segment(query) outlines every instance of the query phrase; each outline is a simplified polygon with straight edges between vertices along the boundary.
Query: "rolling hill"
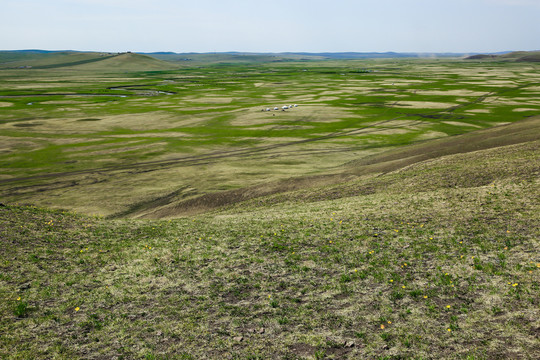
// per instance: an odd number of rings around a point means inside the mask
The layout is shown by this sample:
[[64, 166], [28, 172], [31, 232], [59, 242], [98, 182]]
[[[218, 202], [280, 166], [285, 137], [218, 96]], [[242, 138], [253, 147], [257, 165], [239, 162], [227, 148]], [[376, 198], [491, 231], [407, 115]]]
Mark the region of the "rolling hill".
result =
[[480, 54], [467, 57], [465, 60], [482, 60], [505, 61], [528, 62], [540, 62], [540, 51], [517, 51], [504, 54]]
[[67, 51], [57, 52], [35, 51], [6, 51], [0, 53], [0, 69], [14, 69], [18, 68], [33, 69], [65, 69], [72, 68], [78, 70], [116, 70], [135, 71], [162, 70], [173, 69], [177, 67], [169, 62], [164, 61], [145, 55], [133, 53], [118, 53], [82, 52]]
[[162, 70], [175, 69], [177, 66], [169, 62], [161, 60], [145, 55], [133, 53], [123, 53], [110, 57], [106, 57], [102, 60], [98, 62], [88, 63], [79, 65], [75, 68], [82, 70], [109, 70], [116, 71], [120, 70], [129, 71], [141, 71]]

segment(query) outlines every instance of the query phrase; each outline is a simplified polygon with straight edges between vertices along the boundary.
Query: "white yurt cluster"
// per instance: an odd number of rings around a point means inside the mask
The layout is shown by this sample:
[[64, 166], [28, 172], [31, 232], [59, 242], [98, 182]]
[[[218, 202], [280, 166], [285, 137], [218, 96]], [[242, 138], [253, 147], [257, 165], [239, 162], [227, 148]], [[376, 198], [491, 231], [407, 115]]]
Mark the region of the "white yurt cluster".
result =
[[[284, 111], [290, 109], [292, 109], [299, 106], [296, 104], [293, 105], [285, 105], [281, 107], [281, 110]], [[273, 109], [269, 107], [268, 108], [264, 108], [260, 111], [278, 111], [280, 108], [276, 106], [277, 107], [273, 107]]]

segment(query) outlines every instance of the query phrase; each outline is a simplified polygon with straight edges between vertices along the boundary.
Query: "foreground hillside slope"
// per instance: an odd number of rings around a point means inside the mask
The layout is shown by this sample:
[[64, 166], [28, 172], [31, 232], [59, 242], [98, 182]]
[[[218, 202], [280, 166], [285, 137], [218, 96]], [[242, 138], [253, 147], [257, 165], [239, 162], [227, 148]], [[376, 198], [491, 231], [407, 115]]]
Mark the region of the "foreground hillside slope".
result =
[[108, 220], [25, 206], [5, 205], [0, 207], [0, 297], [0, 357], [22, 359], [78, 358], [93, 359], [369, 359], [535, 359], [540, 357], [540, 324], [539, 299], [540, 267], [539, 139], [424, 160], [382, 175], [322, 188], [305, 188], [285, 195], [275, 194], [208, 214], [166, 221]]

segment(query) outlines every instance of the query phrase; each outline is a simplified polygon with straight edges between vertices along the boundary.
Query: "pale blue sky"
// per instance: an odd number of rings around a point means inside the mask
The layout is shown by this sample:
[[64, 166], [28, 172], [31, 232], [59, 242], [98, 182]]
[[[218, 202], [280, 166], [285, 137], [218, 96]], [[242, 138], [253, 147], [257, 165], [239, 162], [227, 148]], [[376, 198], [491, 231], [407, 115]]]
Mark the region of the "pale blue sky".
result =
[[508, 50], [540, 50], [540, 0], [327, 0], [268, 0], [264, 1], [234, 0], [0, 0], [0, 49], [42, 49], [55, 50], [64, 49], [106, 51], [138, 51], [211, 52], [218, 51], [283, 52], [287, 51], [328, 52], [350, 51], [363, 52], [373, 51], [420, 52], [494, 52]]

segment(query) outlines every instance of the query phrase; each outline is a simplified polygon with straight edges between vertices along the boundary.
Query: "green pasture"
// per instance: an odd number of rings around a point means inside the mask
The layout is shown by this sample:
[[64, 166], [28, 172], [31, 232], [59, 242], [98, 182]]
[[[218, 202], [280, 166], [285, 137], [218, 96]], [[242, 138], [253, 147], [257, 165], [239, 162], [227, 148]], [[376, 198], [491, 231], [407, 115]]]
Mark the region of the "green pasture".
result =
[[[120, 56], [100, 61], [70, 54], [64, 56], [78, 66], [56, 66], [70, 63], [65, 59], [35, 65], [36, 69], [5, 69], [0, 72], [0, 195], [8, 201], [30, 202], [53, 207], [70, 208], [81, 212], [108, 215], [123, 211], [132, 204], [181, 190], [182, 197], [189, 197], [296, 176], [334, 172], [342, 164], [401, 145], [454, 135], [519, 120], [540, 112], [540, 78], [537, 65], [525, 63], [497, 63], [411, 59], [227, 63], [185, 62], [175, 70], [155, 71], [133, 71], [134, 64], [125, 69], [120, 66], [128, 61]], [[294, 104], [299, 106], [290, 110], [264, 112], [260, 110]], [[135, 63], [141, 66], [149, 62], [146, 57], [134, 55]], [[105, 66], [106, 61], [116, 65]]]

